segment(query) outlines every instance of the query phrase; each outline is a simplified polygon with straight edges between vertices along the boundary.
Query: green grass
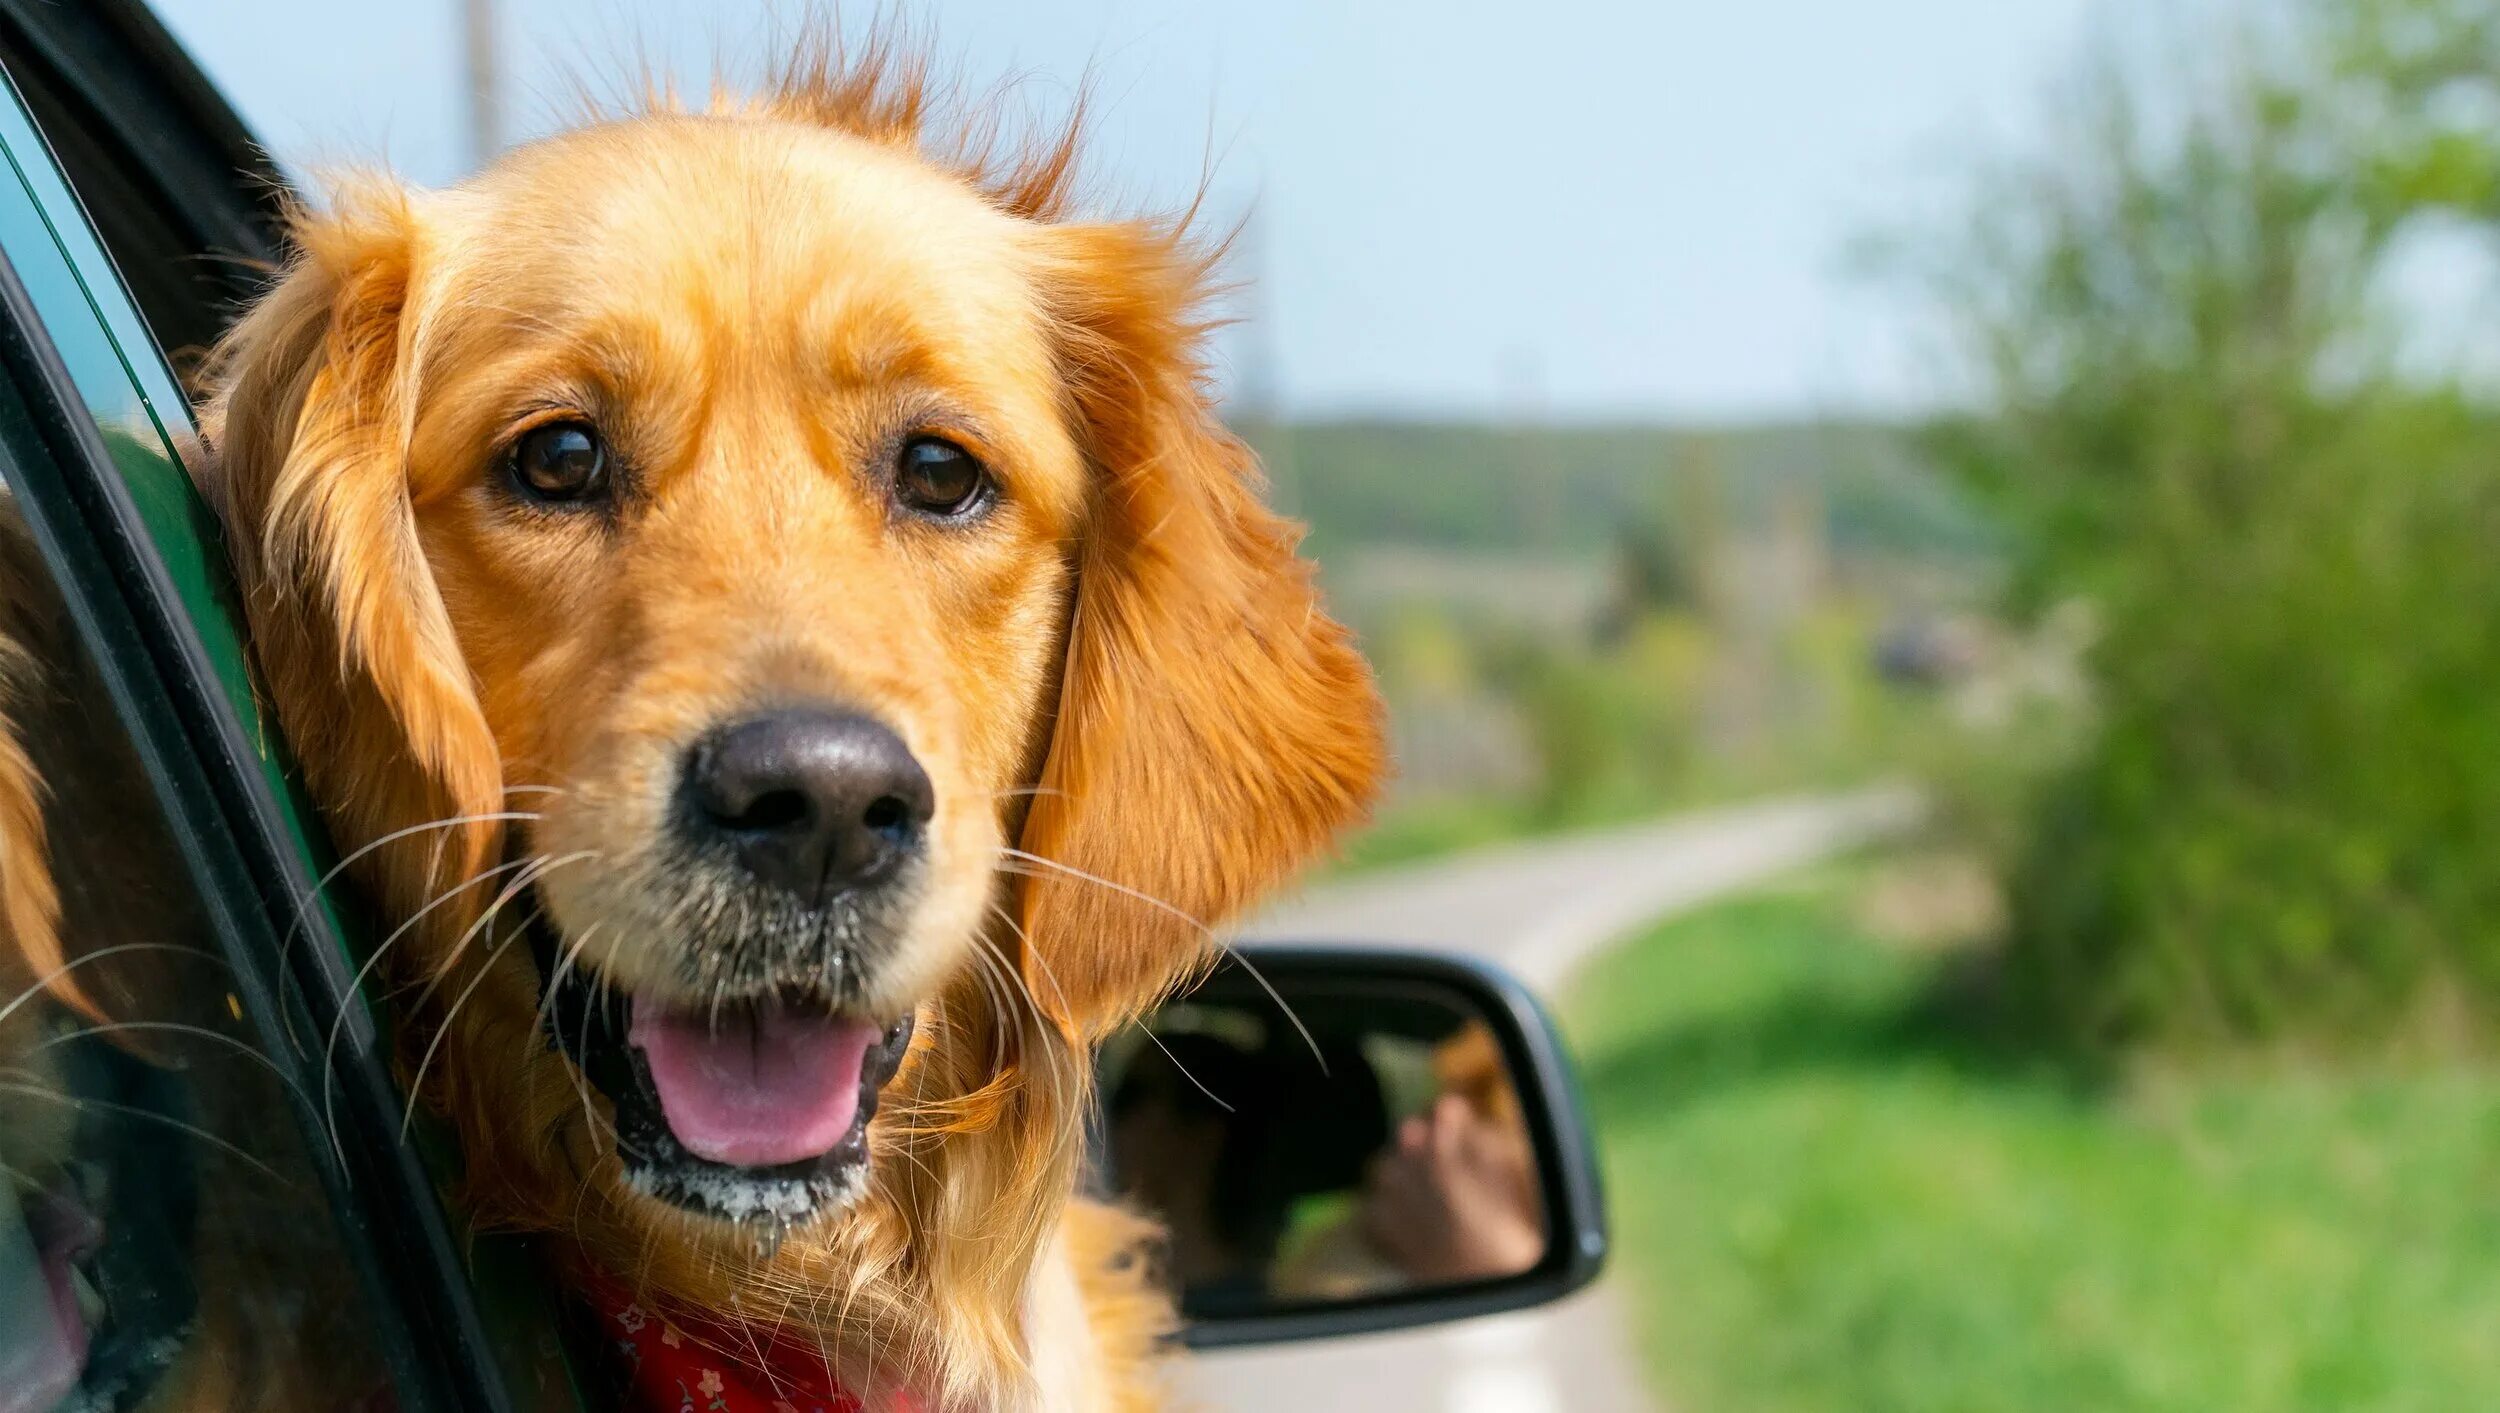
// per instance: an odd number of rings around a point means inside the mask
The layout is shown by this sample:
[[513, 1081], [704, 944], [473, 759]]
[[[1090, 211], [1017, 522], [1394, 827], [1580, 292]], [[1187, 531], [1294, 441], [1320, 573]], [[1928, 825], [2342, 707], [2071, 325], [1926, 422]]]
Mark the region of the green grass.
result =
[[2476, 1067], [2167, 1075], [2106, 1087], [1951, 1020], [1934, 1003], [1937, 962], [1888, 950], [1853, 931], [1846, 900], [1862, 872], [1845, 871], [1668, 924], [1596, 967], [1568, 1013], [1602, 1136], [1636, 1335], [1669, 1406], [1692, 1413], [1941, 1413], [1945, 1410], [2229, 1410], [2459, 1410], [2500, 1407], [2500, 1076]]

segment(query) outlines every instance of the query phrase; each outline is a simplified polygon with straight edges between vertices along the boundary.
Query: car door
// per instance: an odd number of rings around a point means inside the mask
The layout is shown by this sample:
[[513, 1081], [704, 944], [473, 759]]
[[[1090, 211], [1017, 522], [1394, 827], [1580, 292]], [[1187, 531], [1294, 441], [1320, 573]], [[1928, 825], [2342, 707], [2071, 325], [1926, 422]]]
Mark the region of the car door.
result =
[[[155, 1126], [197, 1129], [143, 1168], [185, 1173], [192, 1228], [236, 1184], [277, 1180], [295, 1205], [259, 1211], [273, 1257], [220, 1265], [166, 1233], [146, 1254], [194, 1314], [292, 1301], [309, 1336], [345, 1301], [370, 1357], [342, 1362], [374, 1376], [374, 1390], [323, 1388], [341, 1407], [384, 1387], [397, 1408], [487, 1409], [571, 1407], [541, 1283], [516, 1250], [459, 1238], [435, 1193], [454, 1157], [405, 1142], [404, 1099], [390, 1078], [384, 1023], [359, 992], [358, 917], [319, 887], [326, 847], [252, 694], [239, 615], [213, 525], [182, 459], [196, 439], [169, 357], [205, 346], [269, 253], [275, 181], [222, 104], [141, 7], [105, 0], [73, 7], [0, 0], [0, 286], [0, 474], [41, 558], [23, 593], [28, 612], [63, 629], [47, 682], [86, 684], [82, 710], [43, 717], [96, 742], [33, 741], [57, 760], [129, 760], [129, 799], [113, 801], [147, 828], [80, 827], [63, 801], [94, 803], [85, 779], [49, 785], [50, 849], [61, 876], [110, 876], [114, 853], [153, 833], [181, 875], [155, 933], [93, 971], [125, 972], [123, 1007], [56, 1005], [61, 985], [31, 987], [13, 1003], [27, 1016], [51, 1006], [81, 1020], [31, 1043], [45, 1055], [92, 1055], [96, 1071], [170, 1094]], [[210, 994], [182, 972], [193, 951], [216, 960], [226, 1017], [151, 1002]], [[248, 1054], [264, 1074], [246, 1083], [214, 1077], [180, 1045]], [[86, 1093], [62, 1081], [55, 1096], [84, 1119], [134, 1105], [121, 1088]], [[115, 1157], [127, 1138], [104, 1132], [98, 1155], [69, 1152], [67, 1168]], [[288, 1269], [353, 1279], [288, 1290]], [[235, 1114], [245, 1131], [218, 1132], [195, 1119]], [[206, 1172], [240, 1155], [263, 1172]]]

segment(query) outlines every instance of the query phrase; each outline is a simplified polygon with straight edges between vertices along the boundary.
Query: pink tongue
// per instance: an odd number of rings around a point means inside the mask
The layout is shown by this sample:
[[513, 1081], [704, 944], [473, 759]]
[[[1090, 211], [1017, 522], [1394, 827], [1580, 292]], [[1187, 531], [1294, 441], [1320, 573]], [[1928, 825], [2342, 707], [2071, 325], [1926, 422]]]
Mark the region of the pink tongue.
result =
[[669, 1128], [686, 1150], [712, 1161], [743, 1167], [774, 1166], [827, 1153], [847, 1132], [858, 1109], [864, 1055], [882, 1029], [871, 1022], [793, 1013], [771, 1003], [755, 1009], [723, 1012], [716, 1031], [704, 1009], [675, 1014], [637, 1005], [627, 1039], [643, 1052]]
[[[52, 1319], [36, 1314], [22, 1321], [0, 1321], [0, 1326], [15, 1323], [19, 1329], [0, 1328], [0, 1413], [34, 1413], [56, 1407], [75, 1390], [86, 1364], [90, 1333], [74, 1287], [73, 1263], [101, 1241], [101, 1230], [85, 1212], [61, 1198], [37, 1197], [29, 1225], [37, 1234], [37, 1262], [49, 1299]], [[31, 1294], [22, 1288], [14, 1294]]]

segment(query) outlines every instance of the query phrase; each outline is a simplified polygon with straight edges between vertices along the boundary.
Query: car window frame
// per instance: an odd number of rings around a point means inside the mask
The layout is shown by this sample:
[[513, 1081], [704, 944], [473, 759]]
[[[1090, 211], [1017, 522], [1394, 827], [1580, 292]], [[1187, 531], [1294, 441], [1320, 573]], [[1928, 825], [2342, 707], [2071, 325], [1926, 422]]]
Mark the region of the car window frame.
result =
[[489, 1326], [481, 1314], [429, 1170], [401, 1137], [401, 1093], [390, 1075], [388, 1037], [354, 989], [345, 927], [314, 887], [315, 840], [274, 739], [253, 698], [215, 523], [195, 491], [181, 449], [197, 446], [187, 402], [12, 78], [0, 100], [0, 374], [8, 410], [0, 416], [0, 460], [139, 751], [265, 1049], [310, 1093], [331, 1093], [341, 1141], [333, 1147], [322, 1114], [295, 1113], [384, 1329], [377, 1332], [405, 1410], [514, 1410]]
[[260, 1050], [286, 1076], [289, 1107], [341, 1227], [367, 1298], [383, 1318], [375, 1335], [406, 1408], [458, 1410], [421, 1313], [422, 1296], [403, 1281], [405, 1263], [390, 1260], [380, 1236], [371, 1166], [334, 1157], [321, 1116], [295, 1099], [312, 1077], [303, 1037], [321, 1034], [271, 944], [241, 844], [222, 807], [212, 769], [192, 740], [197, 712], [184, 710], [184, 691], [163, 671], [161, 629], [150, 631], [146, 589], [133, 592], [128, 559], [139, 543], [103, 504], [110, 479], [91, 470], [113, 461], [96, 424], [59, 394], [70, 377], [12, 260], [0, 254], [0, 471], [70, 609], [74, 627], [112, 697], [111, 708], [133, 742], [222, 959], [231, 969], [235, 994]]

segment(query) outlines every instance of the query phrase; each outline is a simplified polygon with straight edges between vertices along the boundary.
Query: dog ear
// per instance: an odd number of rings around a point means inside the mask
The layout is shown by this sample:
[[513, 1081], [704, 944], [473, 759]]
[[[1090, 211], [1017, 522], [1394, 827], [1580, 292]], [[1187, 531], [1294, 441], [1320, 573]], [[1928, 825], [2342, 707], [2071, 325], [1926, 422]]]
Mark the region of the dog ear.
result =
[[1205, 390], [1200, 348], [1209, 261], [1168, 228], [1126, 224], [1049, 227], [1042, 286], [1058, 330], [1069, 405], [1095, 476], [1078, 562], [1056, 721], [1021, 835], [1029, 868], [1020, 899], [1032, 993], [1072, 1031], [1092, 1036], [1133, 1015], [1212, 956], [1208, 932], [1256, 900], [1366, 811], [1383, 767], [1381, 713], [1368, 668], [1321, 606], [1310, 564], [1294, 553], [1301, 530], [1269, 512], [1254, 455], [1221, 426]]
[[[292, 227], [298, 253], [275, 286], [221, 341], [210, 362], [203, 432], [212, 453], [206, 479], [223, 518], [251, 622], [253, 645], [293, 750], [350, 839], [370, 839], [419, 824], [497, 811], [502, 796], [500, 759], [418, 537], [407, 466], [423, 318], [416, 292], [413, 213], [396, 187], [345, 192], [331, 212], [299, 214]], [[371, 868], [364, 875], [408, 888], [471, 875], [499, 831], [481, 821], [409, 839], [434, 866]], [[391, 897], [402, 908], [424, 899]]]

